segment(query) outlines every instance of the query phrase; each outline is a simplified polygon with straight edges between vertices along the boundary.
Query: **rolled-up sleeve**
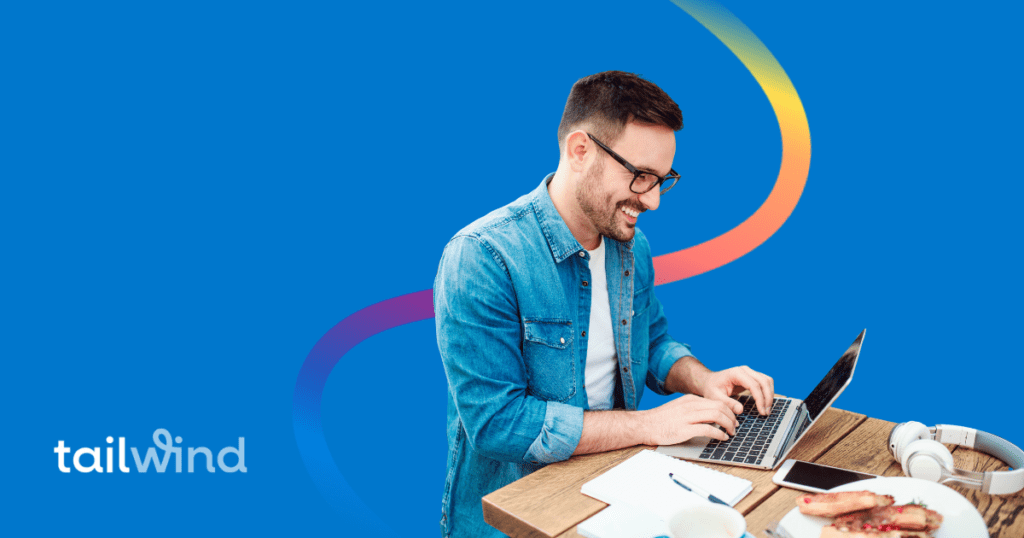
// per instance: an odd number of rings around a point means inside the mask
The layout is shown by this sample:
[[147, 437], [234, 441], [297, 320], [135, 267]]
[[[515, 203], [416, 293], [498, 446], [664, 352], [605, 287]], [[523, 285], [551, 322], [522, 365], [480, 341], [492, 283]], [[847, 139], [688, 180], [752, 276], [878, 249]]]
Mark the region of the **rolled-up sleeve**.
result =
[[544, 423], [540, 433], [528, 450], [527, 460], [539, 463], [551, 463], [568, 459], [574, 452], [582, 435], [583, 415], [583, 408], [557, 402], [546, 402], [546, 409]]
[[555, 402], [547, 402], [527, 394], [527, 373], [522, 352], [522, 330], [515, 293], [505, 264], [487, 244], [476, 237], [461, 235], [453, 238], [445, 248], [434, 284], [434, 304], [437, 341], [453, 401], [472, 448], [487, 458], [510, 462], [548, 463], [567, 459], [576, 448], [582, 432], [583, 412], [581, 408]]

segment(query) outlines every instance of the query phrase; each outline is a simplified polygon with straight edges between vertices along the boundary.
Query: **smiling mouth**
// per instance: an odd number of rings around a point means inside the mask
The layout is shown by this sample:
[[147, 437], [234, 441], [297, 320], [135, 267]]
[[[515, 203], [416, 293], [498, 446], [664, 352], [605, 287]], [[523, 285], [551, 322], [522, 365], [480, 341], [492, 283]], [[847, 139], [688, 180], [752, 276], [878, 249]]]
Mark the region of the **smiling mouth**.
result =
[[640, 212], [630, 208], [623, 206], [621, 209], [625, 214], [633, 218], [637, 218], [640, 213]]

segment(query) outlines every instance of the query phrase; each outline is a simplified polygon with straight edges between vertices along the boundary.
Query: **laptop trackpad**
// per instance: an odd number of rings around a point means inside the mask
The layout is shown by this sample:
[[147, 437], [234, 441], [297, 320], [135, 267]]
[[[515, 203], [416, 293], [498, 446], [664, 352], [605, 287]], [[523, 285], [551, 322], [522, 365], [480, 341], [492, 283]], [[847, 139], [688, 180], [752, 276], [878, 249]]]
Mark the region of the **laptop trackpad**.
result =
[[707, 437], [695, 437], [683, 443], [672, 445], [666, 445], [658, 447], [657, 452], [662, 453], [679, 458], [696, 459], [700, 456], [706, 444], [713, 439]]

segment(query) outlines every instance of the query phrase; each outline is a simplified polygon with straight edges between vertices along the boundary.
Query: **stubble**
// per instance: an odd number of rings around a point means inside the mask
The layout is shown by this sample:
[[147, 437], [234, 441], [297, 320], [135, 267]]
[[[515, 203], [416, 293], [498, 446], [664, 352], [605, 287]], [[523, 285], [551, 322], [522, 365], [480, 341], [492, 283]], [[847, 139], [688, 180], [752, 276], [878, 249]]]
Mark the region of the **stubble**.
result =
[[584, 214], [593, 224], [600, 234], [620, 242], [627, 242], [634, 237], [634, 225], [626, 221], [626, 230], [616, 227], [616, 217], [621, 207], [625, 206], [640, 212], [645, 210], [634, 201], [627, 199], [613, 204], [613, 194], [603, 194], [600, 188], [604, 167], [604, 161], [599, 161], [592, 169], [580, 179], [576, 186], [575, 195], [578, 203]]

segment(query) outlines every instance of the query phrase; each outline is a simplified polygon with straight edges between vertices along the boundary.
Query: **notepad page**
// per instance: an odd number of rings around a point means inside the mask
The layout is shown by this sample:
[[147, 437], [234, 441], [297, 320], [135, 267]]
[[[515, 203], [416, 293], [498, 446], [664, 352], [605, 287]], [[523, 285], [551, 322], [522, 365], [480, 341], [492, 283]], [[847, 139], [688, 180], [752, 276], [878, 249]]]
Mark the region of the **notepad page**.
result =
[[683, 505], [710, 502], [682, 488], [668, 477], [671, 472], [695, 484], [733, 506], [752, 491], [752, 483], [747, 480], [648, 450], [644, 450], [582, 486], [581, 492], [609, 504], [624, 503], [644, 508], [654, 513], [666, 521]]
[[606, 508], [577, 526], [576, 532], [586, 538], [657, 538], [670, 536], [671, 532], [666, 523], [650, 512], [627, 504], [617, 503]]

